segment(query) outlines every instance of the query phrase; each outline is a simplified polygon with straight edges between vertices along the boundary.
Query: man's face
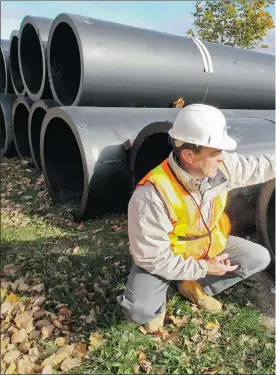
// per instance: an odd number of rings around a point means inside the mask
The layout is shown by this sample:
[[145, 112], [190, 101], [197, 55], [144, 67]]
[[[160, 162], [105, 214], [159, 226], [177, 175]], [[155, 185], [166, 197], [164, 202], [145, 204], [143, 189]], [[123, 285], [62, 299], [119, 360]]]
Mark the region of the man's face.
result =
[[222, 150], [207, 147], [203, 147], [199, 153], [196, 153], [193, 151], [183, 149], [181, 153], [185, 161], [185, 165], [188, 162], [189, 173], [197, 178], [205, 178], [214, 177], [217, 173], [218, 168], [219, 164], [224, 160], [224, 155], [222, 154]]

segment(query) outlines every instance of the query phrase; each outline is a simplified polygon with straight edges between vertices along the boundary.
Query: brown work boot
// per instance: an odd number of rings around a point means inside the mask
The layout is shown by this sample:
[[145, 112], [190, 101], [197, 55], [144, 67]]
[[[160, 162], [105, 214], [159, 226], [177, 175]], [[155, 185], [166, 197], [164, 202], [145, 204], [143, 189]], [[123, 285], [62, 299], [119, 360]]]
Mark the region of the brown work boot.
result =
[[157, 331], [161, 328], [163, 327], [165, 318], [166, 310], [164, 310], [161, 314], [148, 322], [143, 326], [147, 332], [152, 333], [153, 333]]
[[197, 281], [188, 281], [184, 280], [186, 281], [182, 281], [178, 284], [178, 288], [181, 294], [199, 307], [211, 313], [215, 313], [221, 311], [222, 307], [221, 303], [214, 298], [210, 296], [209, 296], [205, 293], [200, 285]]

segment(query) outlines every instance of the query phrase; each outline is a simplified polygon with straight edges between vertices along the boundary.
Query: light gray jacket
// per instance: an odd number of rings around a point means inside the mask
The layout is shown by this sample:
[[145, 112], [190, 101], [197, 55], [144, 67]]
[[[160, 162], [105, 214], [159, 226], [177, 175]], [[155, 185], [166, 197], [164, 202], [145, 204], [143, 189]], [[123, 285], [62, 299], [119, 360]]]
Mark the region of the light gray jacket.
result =
[[[137, 187], [132, 196], [129, 202], [128, 211], [128, 232], [130, 245], [130, 249], [134, 262], [140, 267], [151, 273], [168, 280], [195, 280], [206, 277], [207, 272], [207, 264], [206, 260], [200, 260], [198, 261], [191, 257], [185, 260], [181, 255], [174, 255], [170, 248], [170, 242], [168, 234], [173, 228], [163, 201], [152, 184], [146, 183], [145, 185]], [[236, 153], [230, 153], [224, 152], [225, 158], [225, 164], [228, 169], [230, 177], [229, 182], [217, 175], [214, 179], [208, 180], [197, 181], [180, 168], [174, 159], [172, 152], [169, 157], [169, 164], [179, 180], [189, 191], [200, 206], [204, 219], [208, 226], [211, 212], [212, 199], [223, 191], [247, 186], [265, 182], [275, 177], [275, 154], [270, 154], [262, 155], [257, 157], [253, 156], [245, 157]], [[198, 226], [203, 228], [203, 223], [201, 219]]]

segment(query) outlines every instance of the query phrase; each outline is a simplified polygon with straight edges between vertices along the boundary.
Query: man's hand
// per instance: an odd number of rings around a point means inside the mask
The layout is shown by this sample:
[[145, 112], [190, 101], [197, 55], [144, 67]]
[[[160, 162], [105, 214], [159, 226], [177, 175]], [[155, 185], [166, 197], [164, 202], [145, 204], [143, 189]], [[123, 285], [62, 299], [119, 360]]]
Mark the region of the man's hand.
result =
[[231, 266], [230, 264], [230, 260], [228, 258], [228, 254], [223, 254], [207, 260], [208, 268], [207, 274], [209, 275], [220, 276], [224, 275], [227, 272], [231, 272], [237, 269], [238, 265]]

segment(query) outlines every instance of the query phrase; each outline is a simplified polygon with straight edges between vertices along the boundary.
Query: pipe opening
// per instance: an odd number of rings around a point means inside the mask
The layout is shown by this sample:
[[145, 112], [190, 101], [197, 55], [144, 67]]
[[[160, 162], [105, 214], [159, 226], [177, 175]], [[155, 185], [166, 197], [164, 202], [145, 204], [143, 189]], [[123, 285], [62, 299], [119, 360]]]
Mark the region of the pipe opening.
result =
[[0, 52], [1, 50], [0, 55], [0, 93], [5, 93], [7, 88], [7, 76], [6, 65], [4, 53], [1, 47]]
[[268, 236], [271, 248], [272, 249], [274, 250], [274, 255], [275, 253], [275, 189], [272, 194], [268, 205], [267, 216], [267, 224]]
[[28, 129], [28, 120], [29, 112], [27, 108], [24, 104], [20, 103], [16, 106], [16, 107], [14, 115], [14, 136], [19, 155], [20, 154], [21, 157], [31, 157], [30, 146], [29, 148]]
[[82, 198], [84, 187], [84, 173], [81, 155], [77, 141], [71, 129], [65, 121], [60, 118], [54, 118], [48, 123], [44, 137], [44, 162], [47, 178], [54, 197], [61, 203], [65, 204], [71, 202], [79, 206]]
[[27, 23], [23, 28], [21, 36], [20, 45], [20, 51], [21, 65], [24, 79], [27, 87], [32, 94], [37, 94], [40, 90], [43, 78], [43, 57], [40, 43], [38, 35], [35, 29], [32, 24]]
[[40, 136], [43, 120], [46, 114], [46, 111], [42, 108], [37, 107], [33, 113], [31, 120], [31, 130], [30, 128], [31, 134], [31, 145], [35, 160], [37, 163], [41, 171], [40, 147]]
[[59, 101], [66, 106], [72, 105], [76, 99], [80, 87], [81, 71], [80, 54], [76, 37], [71, 27], [66, 23], [62, 22], [55, 29], [52, 36], [50, 48], [50, 73], [55, 92]]
[[6, 131], [5, 120], [3, 110], [1, 105], [0, 108], [0, 149], [3, 150], [4, 150], [6, 143]]
[[24, 89], [24, 84], [23, 86], [22, 78], [20, 73], [18, 55], [18, 37], [14, 35], [11, 41], [10, 52], [10, 58], [11, 64], [10, 62], [11, 75], [14, 86], [18, 93], [22, 93]]
[[168, 142], [168, 133], [155, 133], [144, 140], [140, 147], [136, 156], [135, 163], [134, 171], [135, 179], [135, 185], [151, 170], [158, 165], [167, 158], [172, 150], [172, 146]]

